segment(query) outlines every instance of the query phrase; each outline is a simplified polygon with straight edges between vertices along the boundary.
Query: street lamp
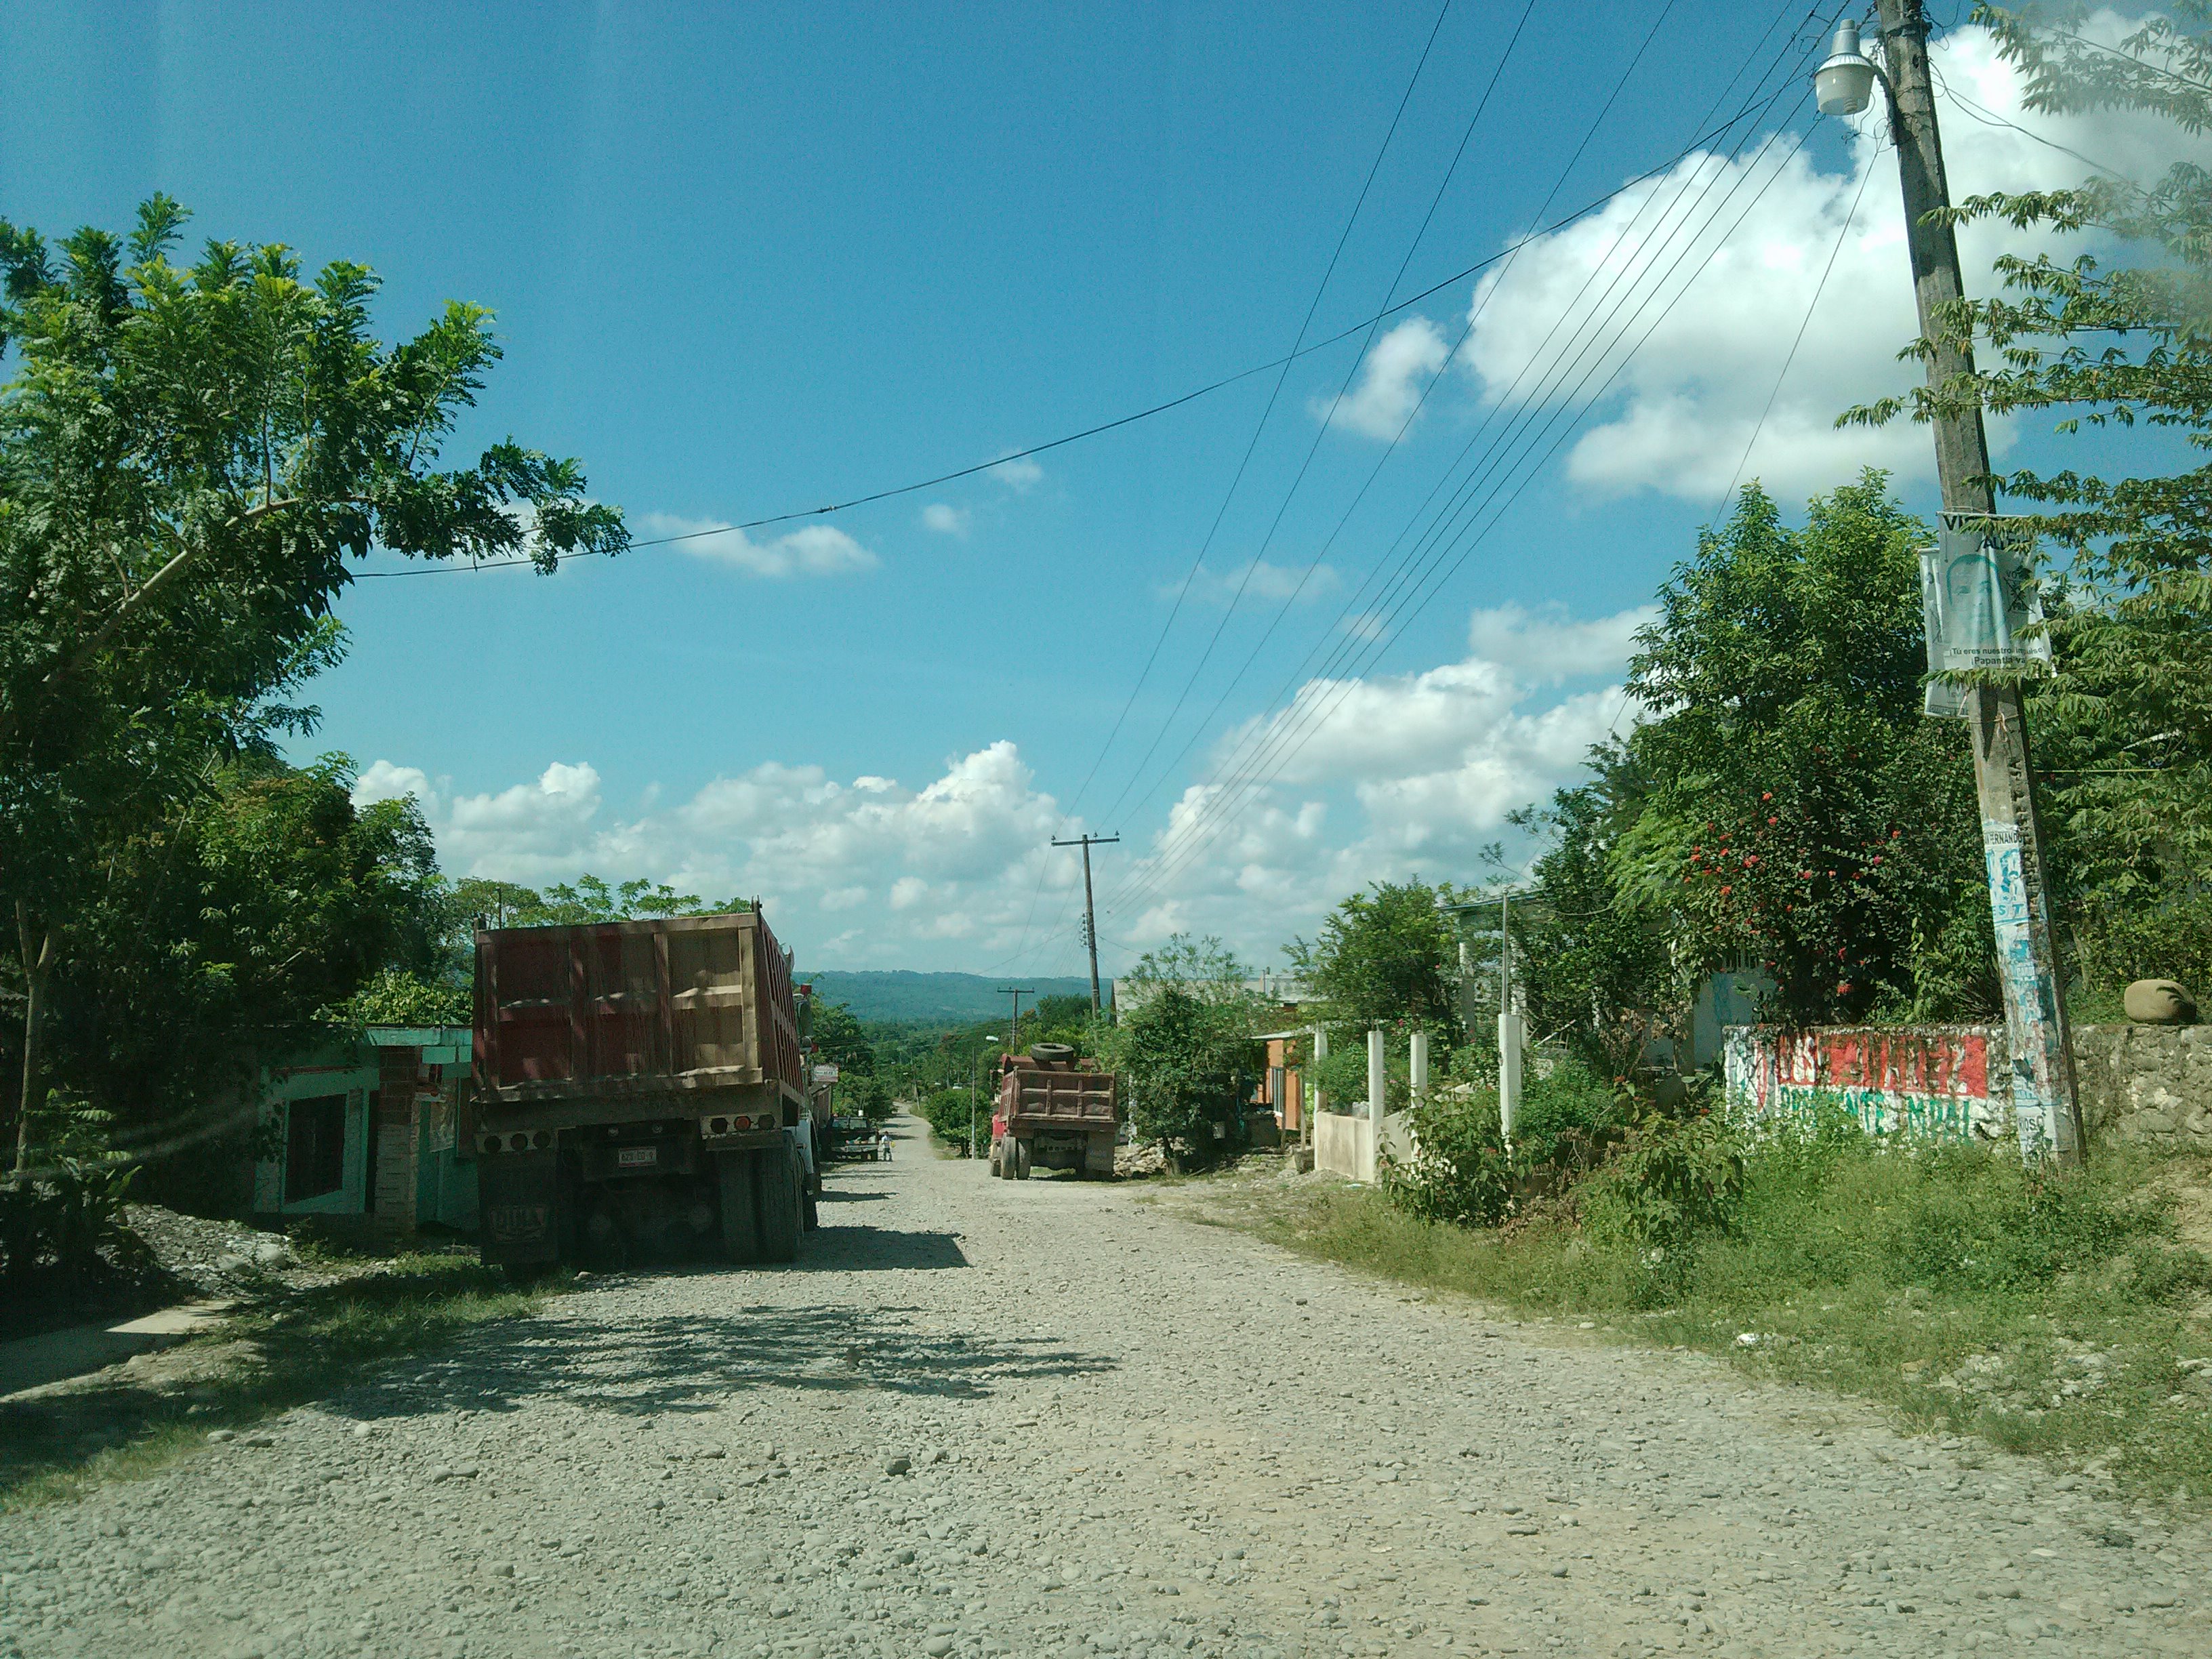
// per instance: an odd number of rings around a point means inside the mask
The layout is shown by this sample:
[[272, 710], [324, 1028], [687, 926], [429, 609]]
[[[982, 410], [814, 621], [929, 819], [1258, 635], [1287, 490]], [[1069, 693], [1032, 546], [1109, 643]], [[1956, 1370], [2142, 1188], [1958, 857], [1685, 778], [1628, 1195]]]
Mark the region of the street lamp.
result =
[[1832, 116], [1856, 115], [1868, 108], [1878, 70], [1861, 50], [1859, 25], [1855, 20], [1841, 20], [1832, 44], [1832, 54], [1817, 70], [1814, 79], [1818, 106], [1821, 114]]
[[[2063, 1166], [2080, 1163], [2085, 1144], [2052, 926], [2045, 857], [2033, 794], [2022, 690], [2017, 684], [1991, 683], [1970, 688], [1965, 709], [1972, 753], [2012, 1073], [2012, 1093], [2023, 1155], [2033, 1158], [2048, 1144]], [[1952, 314], [1963, 301], [1963, 286], [1935, 105], [1923, 0], [1877, 0], [1882, 68], [1862, 52], [1857, 23], [1841, 21], [1830, 55], [1815, 73], [1815, 90], [1823, 113], [1852, 114], [1868, 107], [1876, 80], [1884, 87], [1899, 161], [1910, 261], [1931, 392], [1973, 383], [1970, 343], [1959, 337]], [[1996, 514], [1992, 474], [1979, 399], [1941, 399], [1930, 417], [1947, 532], [1972, 530]]]
[[988, 1034], [971, 1060], [970, 1115], [970, 1131], [969, 1141], [969, 1156], [972, 1159], [977, 1156], [976, 1138], [977, 1076], [983, 1049], [1000, 1042], [996, 1034]]

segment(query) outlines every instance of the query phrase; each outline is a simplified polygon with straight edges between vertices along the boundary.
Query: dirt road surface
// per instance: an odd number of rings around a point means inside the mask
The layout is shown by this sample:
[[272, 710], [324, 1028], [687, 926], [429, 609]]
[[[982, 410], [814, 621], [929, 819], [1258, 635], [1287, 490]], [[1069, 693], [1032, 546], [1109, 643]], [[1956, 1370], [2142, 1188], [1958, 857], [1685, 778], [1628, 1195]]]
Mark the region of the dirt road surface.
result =
[[1747, 1382], [1705, 1358], [1601, 1346], [1578, 1330], [1516, 1325], [1467, 1304], [1420, 1299], [1188, 1218], [1182, 1194], [1067, 1181], [990, 1182], [976, 1164], [933, 1159], [907, 1121], [895, 1162], [839, 1173], [800, 1267], [621, 1277], [228, 1442], [149, 1480], [0, 1521], [0, 1655], [51, 1656], [744, 1656], [1194, 1655], [1250, 1659], [1399, 1653], [2087, 1654], [2212, 1652], [2205, 1535], [1971, 1444], [1904, 1439], [1849, 1402]]

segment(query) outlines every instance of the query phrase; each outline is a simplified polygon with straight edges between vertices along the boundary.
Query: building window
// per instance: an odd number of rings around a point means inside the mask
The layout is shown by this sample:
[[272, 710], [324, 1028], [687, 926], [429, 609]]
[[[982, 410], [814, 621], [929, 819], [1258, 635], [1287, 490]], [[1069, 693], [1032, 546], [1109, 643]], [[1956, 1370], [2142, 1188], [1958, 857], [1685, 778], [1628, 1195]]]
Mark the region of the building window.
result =
[[288, 1109], [284, 1202], [291, 1203], [321, 1196], [341, 1189], [343, 1181], [346, 1097], [342, 1094], [290, 1101]]

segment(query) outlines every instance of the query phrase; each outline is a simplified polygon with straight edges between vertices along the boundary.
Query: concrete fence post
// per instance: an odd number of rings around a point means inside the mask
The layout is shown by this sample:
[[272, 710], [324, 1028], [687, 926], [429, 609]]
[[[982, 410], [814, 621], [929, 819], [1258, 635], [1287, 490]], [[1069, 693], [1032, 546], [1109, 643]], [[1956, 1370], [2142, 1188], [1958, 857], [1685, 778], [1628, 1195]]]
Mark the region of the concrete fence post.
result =
[[1371, 1028], [1368, 1035], [1368, 1090], [1370, 1135], [1366, 1179], [1371, 1183], [1379, 1181], [1383, 1120], [1387, 1110], [1387, 1061], [1385, 1033], [1380, 1026]]

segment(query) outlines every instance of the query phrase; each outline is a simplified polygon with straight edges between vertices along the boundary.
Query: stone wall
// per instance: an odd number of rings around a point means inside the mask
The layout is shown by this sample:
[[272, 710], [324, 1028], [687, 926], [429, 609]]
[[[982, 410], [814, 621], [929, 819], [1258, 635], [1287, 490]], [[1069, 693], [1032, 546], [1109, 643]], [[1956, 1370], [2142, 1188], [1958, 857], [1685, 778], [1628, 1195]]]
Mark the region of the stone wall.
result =
[[2212, 1025], [2160, 1026], [2130, 1024], [2080, 1026], [2072, 1032], [2078, 1084], [2084, 1111], [2092, 1135], [2168, 1151], [2212, 1153]]
[[[1806, 1117], [1824, 1106], [1851, 1110], [1870, 1133], [1994, 1141], [2010, 1139], [2012, 1115], [2003, 1084], [2010, 1071], [2002, 1027], [1828, 1028], [1808, 1032], [1739, 1025], [1725, 1032], [1724, 1073], [1729, 1107], [1749, 1121]], [[2168, 1151], [2212, 1154], [2212, 1025], [2175, 1027], [2130, 1024], [2077, 1026], [2072, 1035], [2083, 1111], [2092, 1138], [2116, 1140]]]

